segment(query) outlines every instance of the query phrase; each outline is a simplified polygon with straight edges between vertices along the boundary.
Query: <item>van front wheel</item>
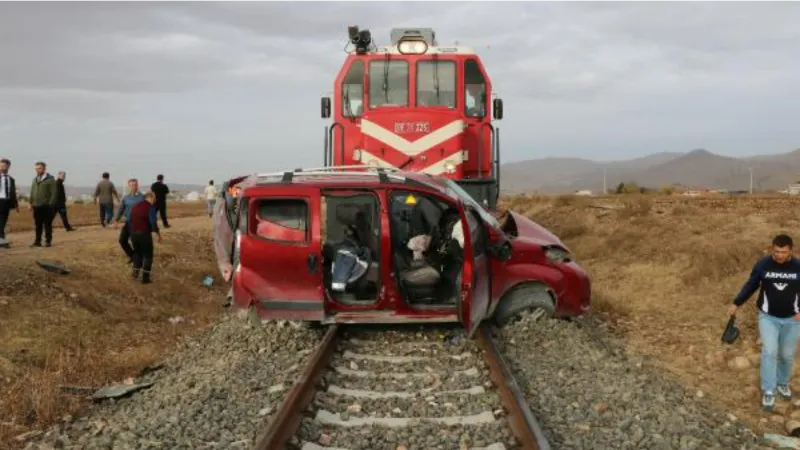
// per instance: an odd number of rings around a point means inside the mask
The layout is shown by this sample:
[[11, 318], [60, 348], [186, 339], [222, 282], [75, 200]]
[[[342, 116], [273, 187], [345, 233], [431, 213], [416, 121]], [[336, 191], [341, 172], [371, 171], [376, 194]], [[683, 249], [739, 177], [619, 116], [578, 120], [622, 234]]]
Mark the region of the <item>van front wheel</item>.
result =
[[493, 318], [495, 324], [499, 327], [503, 327], [512, 322], [524, 312], [530, 313], [534, 321], [546, 318], [551, 318], [555, 316], [555, 303], [553, 297], [544, 285], [540, 283], [527, 283], [514, 288], [502, 298], [494, 313]]

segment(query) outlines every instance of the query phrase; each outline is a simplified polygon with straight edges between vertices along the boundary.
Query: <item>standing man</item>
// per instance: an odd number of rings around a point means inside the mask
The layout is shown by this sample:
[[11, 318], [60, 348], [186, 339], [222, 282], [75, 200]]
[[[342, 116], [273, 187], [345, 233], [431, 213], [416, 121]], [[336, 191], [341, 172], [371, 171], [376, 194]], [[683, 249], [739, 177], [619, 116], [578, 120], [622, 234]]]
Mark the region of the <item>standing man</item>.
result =
[[112, 181], [110, 181], [110, 176], [108, 172], [102, 173], [102, 179], [97, 185], [94, 195], [94, 203], [99, 204], [99, 208], [101, 224], [104, 227], [112, 223], [114, 208], [114, 197], [118, 202], [120, 201], [119, 196]]
[[[70, 226], [67, 215], [65, 186], [64, 188], [65, 175], [65, 171], [59, 171], [56, 182], [57, 190], [57, 199], [56, 210], [60, 217], [65, 230], [69, 232], [74, 231], [74, 228]], [[55, 219], [55, 215], [54, 213], [53, 219]]]
[[33, 210], [33, 214], [35, 225], [35, 239], [31, 247], [42, 247], [42, 232], [44, 231], [45, 242], [44, 247], [50, 247], [52, 243], [52, 224], [57, 202], [57, 186], [54, 178], [50, 174], [46, 172], [46, 164], [40, 161], [35, 164], [35, 169], [36, 175], [32, 183], [30, 194], [30, 201], [29, 208]]
[[762, 258], [754, 266], [748, 279], [730, 307], [729, 313], [734, 316], [739, 308], [761, 287], [757, 299], [759, 333], [762, 343], [760, 371], [762, 395], [762, 408], [769, 411], [774, 407], [776, 393], [787, 399], [791, 398], [792, 394], [789, 385], [800, 329], [800, 262], [793, 257], [793, 241], [788, 235], [782, 234], [773, 238], [771, 255]]
[[134, 251], [133, 262], [133, 279], [137, 281], [141, 270], [142, 277], [141, 281], [144, 285], [151, 283], [151, 274], [154, 252], [154, 247], [152, 233], [156, 233], [158, 238], [158, 242], [162, 243], [162, 238], [159, 231], [157, 223], [157, 211], [155, 205], [155, 193], [149, 192], [144, 197], [144, 201], [141, 201], [133, 206], [128, 210], [128, 217], [125, 225], [129, 230]]
[[11, 209], [15, 210], [19, 213], [15, 181], [8, 173], [11, 164], [9, 160], [4, 158], [0, 160], [0, 240], [5, 248], [9, 245], [5, 240], [5, 230]]
[[216, 201], [217, 192], [213, 180], [210, 180], [208, 185], [205, 189], [205, 194], [207, 202], [207, 210], [209, 217], [213, 217], [214, 208]]
[[[114, 222], [115, 226], [119, 224], [120, 219], [124, 216], [128, 219], [131, 208], [144, 200], [144, 196], [139, 191], [138, 179], [130, 179], [128, 182], [128, 193], [122, 199]], [[119, 239], [119, 243], [128, 258], [128, 264], [133, 264], [134, 251], [130, 243], [130, 230], [126, 223], [120, 232]]]
[[160, 174], [157, 177], [157, 181], [151, 185], [151, 190], [155, 195], [155, 206], [160, 215], [164, 228], [170, 228], [167, 218], [167, 196], [170, 192], [168, 186], [163, 182], [164, 176]]

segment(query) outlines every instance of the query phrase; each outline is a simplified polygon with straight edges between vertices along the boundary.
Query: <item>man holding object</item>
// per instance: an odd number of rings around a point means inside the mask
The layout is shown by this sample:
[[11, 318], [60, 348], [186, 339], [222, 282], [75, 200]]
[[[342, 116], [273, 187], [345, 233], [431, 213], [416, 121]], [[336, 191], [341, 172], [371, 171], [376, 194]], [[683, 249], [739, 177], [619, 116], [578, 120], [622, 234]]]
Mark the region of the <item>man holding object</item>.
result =
[[793, 242], [789, 235], [781, 234], [773, 238], [771, 255], [763, 257], [754, 265], [749, 278], [728, 310], [731, 315], [735, 314], [739, 306], [743, 305], [760, 287], [756, 305], [758, 309], [758, 325], [762, 346], [760, 369], [762, 395], [762, 407], [769, 411], [774, 407], [776, 392], [788, 400], [792, 395], [789, 383], [798, 340], [800, 336], [800, 262], [792, 256]]

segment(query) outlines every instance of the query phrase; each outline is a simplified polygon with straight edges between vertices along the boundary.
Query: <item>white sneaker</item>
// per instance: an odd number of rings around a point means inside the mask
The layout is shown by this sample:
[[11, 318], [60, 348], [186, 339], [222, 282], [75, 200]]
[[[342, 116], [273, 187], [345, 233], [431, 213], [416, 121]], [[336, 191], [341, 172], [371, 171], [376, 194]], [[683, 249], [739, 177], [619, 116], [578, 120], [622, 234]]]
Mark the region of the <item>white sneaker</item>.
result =
[[786, 399], [790, 399], [792, 396], [791, 390], [788, 384], [779, 384], [777, 387], [778, 394], [782, 396], [782, 397]]
[[762, 400], [762, 408], [768, 411], [772, 411], [775, 404], [775, 396], [774, 392], [770, 391], [766, 391], [763, 395]]

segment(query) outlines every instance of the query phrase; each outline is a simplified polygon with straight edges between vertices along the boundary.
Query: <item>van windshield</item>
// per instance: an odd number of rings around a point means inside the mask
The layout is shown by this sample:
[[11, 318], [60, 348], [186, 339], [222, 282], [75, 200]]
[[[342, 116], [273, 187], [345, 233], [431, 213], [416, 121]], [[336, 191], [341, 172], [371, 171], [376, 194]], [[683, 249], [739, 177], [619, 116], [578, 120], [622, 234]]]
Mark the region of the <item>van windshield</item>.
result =
[[499, 230], [502, 228], [500, 223], [493, 215], [488, 212], [479, 204], [462, 188], [458, 184], [447, 178], [443, 178], [442, 180], [446, 186], [446, 190], [448, 194], [458, 197], [464, 204], [473, 208], [481, 217], [484, 221]]

